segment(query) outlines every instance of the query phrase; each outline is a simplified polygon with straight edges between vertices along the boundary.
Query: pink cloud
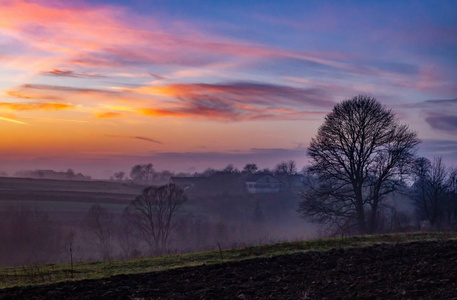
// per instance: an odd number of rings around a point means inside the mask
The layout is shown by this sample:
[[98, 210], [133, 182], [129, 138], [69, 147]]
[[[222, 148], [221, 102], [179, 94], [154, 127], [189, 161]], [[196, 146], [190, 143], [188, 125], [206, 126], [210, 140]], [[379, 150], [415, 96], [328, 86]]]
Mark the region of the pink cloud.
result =
[[[312, 109], [327, 109], [333, 106], [333, 102], [329, 101], [325, 91], [316, 89], [301, 89], [279, 85], [242, 82], [237, 83], [217, 84], [178, 84], [166, 86], [150, 87], [143, 87], [132, 91], [157, 96], [166, 96], [174, 98], [180, 101], [174, 101], [173, 106], [143, 108], [139, 111], [146, 116], [159, 117], [179, 117], [212, 119], [225, 121], [242, 120], [289, 120], [312, 119], [322, 115], [321, 111]], [[303, 106], [310, 110], [302, 110]]]
[[[34, 2], [19, 0], [14, 0], [0, 3], [0, 29], [8, 35], [13, 37], [29, 47], [32, 53], [36, 53], [35, 48], [54, 55], [54, 66], [49, 65], [52, 61], [46, 60], [46, 66], [51, 69], [59, 69], [57, 65], [66, 65], [77, 64], [84, 67], [137, 67], [144, 64], [177, 65], [188, 66], [203, 66], [219, 61], [225, 61], [228, 56], [242, 58], [250, 57], [267, 59], [277, 57], [285, 57], [303, 60], [338, 68], [347, 68], [347, 65], [321, 53], [300, 53], [245, 43], [203, 34], [191, 28], [191, 24], [186, 24], [186, 30], [165, 30], [152, 21], [144, 20], [148, 27], [142, 28], [122, 21], [128, 16], [132, 17], [132, 12], [115, 6], [93, 6], [85, 5], [77, 7], [62, 4], [53, 7]], [[139, 16], [133, 16], [137, 19], [143, 19]]]
[[70, 104], [58, 103], [36, 102], [20, 103], [16, 103], [0, 102], [0, 108], [15, 111], [41, 110], [49, 111], [54, 110], [59, 110], [70, 109], [74, 107], [74, 106]]

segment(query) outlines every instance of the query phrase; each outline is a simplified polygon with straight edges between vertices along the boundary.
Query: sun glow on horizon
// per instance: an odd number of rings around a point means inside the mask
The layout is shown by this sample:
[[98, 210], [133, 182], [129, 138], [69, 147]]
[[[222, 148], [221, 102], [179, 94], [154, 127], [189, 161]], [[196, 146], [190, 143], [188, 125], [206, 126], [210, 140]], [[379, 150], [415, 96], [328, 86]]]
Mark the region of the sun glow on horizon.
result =
[[[105, 0], [66, 2], [9, 0], [0, 2], [0, 68], [0, 137], [4, 140], [0, 152], [5, 154], [0, 162], [8, 164], [21, 153], [52, 161], [90, 160], [91, 153], [106, 153], [106, 160], [97, 156], [100, 168], [110, 167], [110, 159], [135, 156], [134, 161], [160, 156], [164, 165], [178, 161], [184, 169], [198, 163], [188, 153], [208, 153], [208, 163], [214, 153], [221, 153], [230, 159], [232, 151], [239, 153], [240, 161], [252, 159], [252, 149], [264, 149], [284, 159], [308, 143], [327, 114], [337, 102], [362, 93], [372, 95], [395, 111], [424, 138], [456, 143], [457, 115], [456, 88], [457, 62], [450, 52], [457, 43], [457, 4], [443, 0], [438, 4], [425, 0], [414, 5], [368, 2], [358, 5], [335, 3], [325, 6], [318, 3], [282, 4], [231, 3], [230, 12], [205, 2], [204, 9], [196, 11], [188, 2], [177, 8], [168, 3], [156, 6], [152, 4], [116, 4]], [[445, 154], [457, 163], [457, 151]], [[205, 156], [199, 156], [198, 164], [204, 165]], [[174, 153], [182, 153], [183, 161], [175, 158]]]

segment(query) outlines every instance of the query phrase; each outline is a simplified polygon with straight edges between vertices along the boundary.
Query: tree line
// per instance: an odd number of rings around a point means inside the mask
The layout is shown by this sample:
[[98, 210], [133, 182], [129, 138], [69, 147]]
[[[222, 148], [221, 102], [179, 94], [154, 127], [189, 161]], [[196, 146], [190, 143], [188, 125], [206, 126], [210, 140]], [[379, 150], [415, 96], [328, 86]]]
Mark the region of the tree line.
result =
[[161, 184], [168, 182], [171, 177], [209, 177], [216, 174], [248, 174], [252, 175], [257, 174], [284, 175], [292, 175], [303, 174], [305, 169], [298, 170], [296, 162], [293, 160], [282, 161], [276, 165], [273, 169], [265, 168], [261, 169], [254, 163], [248, 163], [240, 170], [230, 163], [227, 166], [220, 169], [208, 168], [200, 172], [189, 173], [183, 172], [177, 172], [177, 173], [167, 170], [157, 171], [152, 163], [134, 165], [131, 169], [129, 176], [123, 171], [116, 172], [111, 176], [110, 180], [119, 181], [131, 181], [138, 184]]

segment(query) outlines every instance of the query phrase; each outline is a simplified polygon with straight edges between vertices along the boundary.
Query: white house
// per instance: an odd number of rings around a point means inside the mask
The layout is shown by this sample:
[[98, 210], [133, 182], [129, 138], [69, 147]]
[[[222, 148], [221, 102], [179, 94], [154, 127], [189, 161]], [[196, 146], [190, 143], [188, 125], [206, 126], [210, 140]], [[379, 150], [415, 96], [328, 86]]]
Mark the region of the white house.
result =
[[267, 174], [263, 174], [259, 175], [254, 175], [246, 180], [246, 188], [249, 193], [279, 193], [282, 189], [282, 182], [274, 176]]

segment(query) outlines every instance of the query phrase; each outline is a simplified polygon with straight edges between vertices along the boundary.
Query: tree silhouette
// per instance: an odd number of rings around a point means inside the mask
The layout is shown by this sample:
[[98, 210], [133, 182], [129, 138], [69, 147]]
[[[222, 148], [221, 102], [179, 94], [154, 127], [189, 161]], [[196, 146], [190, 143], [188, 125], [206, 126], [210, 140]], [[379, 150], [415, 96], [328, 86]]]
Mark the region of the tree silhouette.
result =
[[151, 183], [155, 178], [156, 174], [153, 166], [150, 162], [149, 164], [139, 164], [132, 167], [130, 174], [131, 179], [135, 182], [144, 184]]
[[415, 182], [412, 187], [411, 196], [419, 218], [423, 220], [429, 221], [432, 228], [441, 229], [445, 221], [453, 222], [453, 212], [455, 212], [455, 203], [452, 198], [452, 183], [453, 172], [447, 170], [440, 157], [436, 157], [432, 162], [422, 157], [416, 160], [414, 168], [415, 178]]
[[129, 206], [125, 209], [125, 213], [129, 220], [139, 231], [153, 252], [158, 253], [163, 253], [167, 247], [170, 236], [177, 226], [176, 216], [181, 206], [187, 199], [183, 190], [175, 184], [168, 184], [160, 187], [153, 186], [144, 189], [141, 195], [131, 202]]
[[275, 175], [278, 175], [284, 177], [287, 182], [287, 188], [290, 192], [292, 187], [291, 183], [292, 177], [293, 176], [298, 174], [297, 170], [296, 163], [294, 160], [284, 161], [283, 161], [276, 165], [274, 172]]
[[299, 212], [315, 221], [339, 226], [350, 227], [355, 226], [359, 233], [369, 233], [377, 230], [379, 212], [382, 208], [382, 203], [386, 196], [394, 191], [400, 186], [405, 175], [409, 174], [410, 170], [409, 166], [413, 163], [415, 148], [420, 142], [415, 133], [409, 130], [408, 126], [399, 123], [394, 113], [380, 104], [375, 98], [361, 95], [337, 104], [327, 116], [316, 137], [312, 139], [308, 151], [311, 161], [311, 165], [308, 170], [311, 179], [308, 192], [304, 193]]
[[83, 223], [86, 228], [94, 235], [96, 245], [97, 245], [101, 255], [104, 260], [112, 260], [112, 246], [113, 236], [115, 229], [114, 216], [105, 209], [98, 204], [91, 205], [85, 218]]
[[252, 163], [248, 164], [246, 164], [242, 171], [244, 173], [251, 174], [255, 174], [258, 170], [258, 168], [256, 164]]

